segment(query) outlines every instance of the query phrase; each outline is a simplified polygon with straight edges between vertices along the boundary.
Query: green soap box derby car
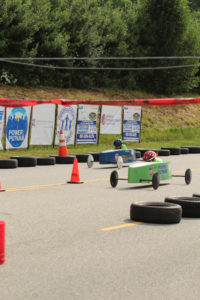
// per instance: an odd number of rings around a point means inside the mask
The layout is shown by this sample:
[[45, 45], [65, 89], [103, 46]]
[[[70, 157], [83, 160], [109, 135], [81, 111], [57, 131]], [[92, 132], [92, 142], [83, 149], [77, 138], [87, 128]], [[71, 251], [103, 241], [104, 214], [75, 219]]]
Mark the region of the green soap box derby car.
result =
[[186, 170], [184, 175], [173, 175], [171, 174], [171, 170], [169, 168], [169, 162], [153, 162], [137, 161], [128, 166], [128, 179], [123, 178], [119, 178], [118, 173], [117, 171], [113, 171], [110, 176], [110, 183], [112, 187], [116, 187], [118, 183], [118, 180], [128, 180], [128, 183], [147, 183], [151, 182], [154, 189], [156, 189], [159, 187], [160, 181], [162, 181], [170, 179], [173, 177], [184, 177], [185, 179], [186, 184], [190, 184], [192, 176], [191, 169]]

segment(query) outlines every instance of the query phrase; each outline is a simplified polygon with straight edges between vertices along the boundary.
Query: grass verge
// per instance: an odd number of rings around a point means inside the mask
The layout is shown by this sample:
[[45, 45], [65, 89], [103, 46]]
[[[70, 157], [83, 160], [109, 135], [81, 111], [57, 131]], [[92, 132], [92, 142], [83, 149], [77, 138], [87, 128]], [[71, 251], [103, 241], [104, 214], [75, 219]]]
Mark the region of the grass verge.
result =
[[[147, 129], [141, 132], [141, 142], [125, 142], [128, 148], [132, 149], [137, 148], [159, 149], [162, 147], [167, 147], [196, 146], [200, 146], [200, 128], [171, 128], [166, 130], [156, 129]], [[0, 151], [0, 158], [8, 158], [12, 156], [27, 156], [46, 157], [58, 154], [58, 146], [53, 147], [51, 146], [29, 146], [29, 149], [16, 149], [4, 150]], [[121, 136], [111, 135], [101, 135], [99, 140], [99, 144], [91, 144], [69, 145], [67, 146], [69, 154], [76, 154], [94, 152], [100, 152], [109, 149], [113, 149], [113, 140]]]

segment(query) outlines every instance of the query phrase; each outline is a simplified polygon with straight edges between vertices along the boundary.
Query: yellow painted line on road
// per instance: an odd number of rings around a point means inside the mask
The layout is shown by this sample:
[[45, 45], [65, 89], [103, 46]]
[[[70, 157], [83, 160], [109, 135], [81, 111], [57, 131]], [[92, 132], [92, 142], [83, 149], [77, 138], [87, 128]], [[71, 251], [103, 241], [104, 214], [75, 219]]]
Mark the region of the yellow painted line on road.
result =
[[58, 186], [63, 185], [68, 183], [56, 183], [54, 184], [50, 184], [38, 185], [28, 186], [18, 187], [12, 188], [8, 188], [4, 191], [9, 192], [17, 191], [26, 190], [30, 190], [43, 188], [51, 186]]
[[[10, 188], [6, 188], [5, 191], [6, 192], [22, 191], [29, 190], [39, 189], [46, 188], [52, 186], [59, 186], [69, 184], [66, 182], [60, 182], [62, 183], [45, 184], [40, 185], [26, 186]], [[96, 179], [91, 179], [83, 181], [86, 183], [95, 182], [106, 181], [110, 179], [108, 178], [98, 178]], [[179, 170], [175, 171], [171, 171], [176, 173], [180, 172], [183, 172], [183, 170]], [[192, 169], [192, 171], [200, 171], [200, 168], [196, 169]], [[122, 177], [120, 178], [124, 178], [126, 177]], [[131, 224], [130, 226], [132, 226]]]
[[134, 222], [132, 223], [124, 224], [110, 227], [99, 229], [102, 231], [109, 231], [122, 228], [133, 226], [137, 225], [144, 224], [143, 222]]
[[[52, 186], [59, 186], [68, 184], [68, 182], [61, 182], [61, 183], [45, 184], [40, 185], [26, 186], [10, 188], [8, 188], [4, 191], [7, 192], [21, 191], [30, 190], [46, 188]], [[98, 179], [88, 180], [84, 181], [85, 183], [90, 182], [105, 181], [109, 179], [110, 178], [100, 178], [102, 179]]]

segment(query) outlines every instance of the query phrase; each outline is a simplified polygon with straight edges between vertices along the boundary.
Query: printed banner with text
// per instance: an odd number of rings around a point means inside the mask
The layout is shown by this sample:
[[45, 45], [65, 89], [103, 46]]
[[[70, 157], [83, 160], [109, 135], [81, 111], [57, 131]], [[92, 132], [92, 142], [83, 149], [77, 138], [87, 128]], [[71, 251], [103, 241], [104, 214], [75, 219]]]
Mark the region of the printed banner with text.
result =
[[65, 139], [67, 144], [74, 144], [75, 132], [76, 123], [77, 109], [77, 105], [67, 106], [58, 105], [58, 109], [57, 128], [55, 144], [59, 144], [60, 130], [62, 130], [64, 134]]
[[5, 111], [5, 107], [2, 107], [1, 105], [0, 110], [0, 150], [4, 149], [3, 148], [2, 143], [3, 132], [4, 128], [4, 123]]
[[124, 109], [123, 128], [123, 140], [128, 141], [140, 141], [140, 137], [141, 119], [141, 107], [125, 106], [124, 105]]
[[19, 107], [15, 108], [7, 108], [6, 129], [6, 149], [19, 148], [27, 148], [28, 146], [29, 127], [30, 117], [31, 107]]
[[109, 106], [105, 105], [107, 106], [102, 106], [101, 118], [100, 131], [101, 134], [121, 134], [121, 107]]
[[98, 106], [88, 105], [79, 105], [78, 115], [77, 126], [76, 142], [77, 144], [82, 143], [96, 143], [97, 141], [97, 120], [98, 110]]

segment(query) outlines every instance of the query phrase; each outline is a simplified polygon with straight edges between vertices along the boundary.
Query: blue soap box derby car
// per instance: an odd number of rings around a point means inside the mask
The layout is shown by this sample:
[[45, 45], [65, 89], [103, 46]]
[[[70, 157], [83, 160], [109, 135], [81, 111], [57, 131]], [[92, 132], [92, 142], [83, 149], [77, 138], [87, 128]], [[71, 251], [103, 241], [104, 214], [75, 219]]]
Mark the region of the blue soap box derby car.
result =
[[[121, 167], [122, 169], [123, 163], [130, 163], [136, 161], [136, 151], [133, 149], [118, 149], [114, 150], [108, 150], [100, 152], [99, 163], [103, 165], [110, 164], [111, 164], [118, 165], [116, 166], [120, 169]], [[90, 169], [93, 166], [94, 160], [93, 156], [90, 153], [87, 160], [87, 164]]]

